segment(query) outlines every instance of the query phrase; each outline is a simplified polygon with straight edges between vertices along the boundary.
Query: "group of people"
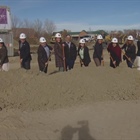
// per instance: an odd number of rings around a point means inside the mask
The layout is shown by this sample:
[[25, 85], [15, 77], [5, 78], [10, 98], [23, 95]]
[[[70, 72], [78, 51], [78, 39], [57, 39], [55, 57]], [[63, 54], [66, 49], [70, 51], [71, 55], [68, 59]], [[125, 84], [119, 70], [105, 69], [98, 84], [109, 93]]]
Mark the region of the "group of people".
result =
[[[74, 65], [75, 60], [78, 54], [80, 61], [81, 67], [83, 66], [87, 67], [91, 61], [90, 55], [89, 54], [89, 50], [84, 39], [80, 39], [78, 48], [76, 51], [76, 46], [71, 42], [71, 38], [69, 34], [68, 36], [67, 34], [65, 42], [62, 42], [60, 33], [57, 33], [55, 36], [56, 42], [54, 46], [55, 53], [56, 67], [59, 67], [59, 70], [62, 71], [70, 69], [72, 69]], [[136, 47], [134, 43], [134, 39], [132, 35], [129, 35], [125, 43], [121, 48], [119, 45], [118, 40], [117, 38], [113, 38], [111, 42], [107, 47], [107, 50], [110, 56], [110, 67], [115, 68], [119, 66], [119, 65], [122, 61], [122, 59], [124, 60], [129, 68], [133, 68], [136, 57], [137, 55], [137, 60], [138, 68], [136, 69], [140, 70], [140, 41], [137, 42], [138, 49], [136, 54]], [[97, 67], [103, 65], [104, 65], [103, 44], [103, 39], [102, 35], [98, 35], [97, 38], [97, 40], [94, 46], [93, 59]], [[72, 45], [72, 46], [70, 45], [71, 43]]]
[[121, 47], [120, 47], [118, 43], [118, 39], [117, 38], [113, 38], [111, 43], [109, 44], [107, 49], [110, 54], [110, 66], [114, 68], [118, 67], [119, 65], [122, 61], [122, 58], [125, 62], [126, 60], [126, 63], [129, 68], [133, 68], [135, 66], [134, 63], [134, 62], [137, 57], [137, 64], [138, 68], [136, 69], [140, 70], [140, 41], [137, 42], [137, 47], [138, 45], [137, 53], [136, 51], [136, 47], [134, 43], [134, 39], [132, 35], [129, 35], [127, 38], [127, 40], [125, 44]]
[[60, 33], [58, 33], [55, 35], [55, 39], [56, 41], [54, 45], [54, 50], [56, 66], [57, 67], [59, 68], [59, 71], [67, 71], [73, 69], [77, 55], [79, 56], [81, 67], [83, 66], [83, 65], [87, 67], [91, 61], [89, 54], [89, 50], [87, 46], [85, 44], [85, 40], [83, 39], [82, 38], [79, 42], [78, 50], [75, 44], [71, 41], [71, 36], [69, 35], [66, 36], [65, 41], [66, 42], [62, 42], [62, 38]]
[[[40, 72], [47, 73], [48, 67], [49, 62], [51, 59], [52, 50], [54, 49], [55, 60], [56, 68], [57, 66], [59, 71], [66, 71], [70, 70], [74, 68], [75, 61], [78, 55], [79, 57], [80, 64], [81, 68], [83, 66], [88, 67], [88, 66], [91, 61], [89, 50], [84, 39], [80, 39], [78, 47], [78, 49], [75, 44], [71, 41], [72, 39], [70, 35], [67, 35], [64, 42], [62, 41], [62, 37], [60, 33], [56, 33], [55, 36], [55, 43], [53, 48], [47, 44], [46, 40], [44, 37], [40, 37], [39, 42], [41, 43], [40, 44], [37, 51], [38, 57], [37, 59]], [[119, 46], [117, 38], [113, 38], [110, 44], [108, 45], [107, 50], [110, 56], [110, 66], [113, 68], [117, 68], [122, 61], [122, 59], [126, 61], [128, 67], [132, 68], [134, 66], [134, 62], [137, 55], [138, 68], [136, 69], [140, 70], [140, 41], [137, 42], [138, 50], [136, 54], [136, 47], [134, 44], [134, 40], [133, 36], [129, 35], [126, 42], [122, 47]], [[22, 32], [19, 37], [19, 50], [20, 62], [21, 68], [28, 70], [31, 68], [30, 64], [32, 59], [30, 51], [30, 46], [26, 39], [26, 35]], [[102, 35], [97, 35], [97, 40], [94, 46], [93, 59], [95, 63], [96, 66], [101, 66], [102, 64], [104, 65], [103, 43], [103, 39]], [[9, 69], [7, 48], [6, 47], [3, 40], [0, 37], [0, 69], [4, 71], [8, 71]], [[123, 52], [123, 56], [122, 58], [122, 54]]]

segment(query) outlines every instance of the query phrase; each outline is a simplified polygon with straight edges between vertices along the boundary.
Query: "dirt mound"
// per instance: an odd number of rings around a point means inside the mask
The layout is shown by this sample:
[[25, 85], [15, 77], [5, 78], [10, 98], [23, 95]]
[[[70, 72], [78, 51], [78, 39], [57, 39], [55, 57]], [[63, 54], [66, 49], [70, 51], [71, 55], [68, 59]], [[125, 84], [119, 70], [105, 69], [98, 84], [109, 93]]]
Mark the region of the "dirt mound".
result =
[[[34, 61], [32, 63], [32, 68], [29, 72], [19, 68], [12, 69], [8, 72], [1, 72], [0, 75], [1, 79], [0, 80], [1, 85], [0, 92], [0, 106], [3, 108], [10, 109], [10, 108], [26, 110], [44, 110], [62, 108], [67, 106], [71, 106], [78, 105], [85, 103], [89, 103], [101, 101], [116, 100], [134, 100], [139, 99], [140, 95], [139, 94], [139, 86], [140, 78], [136, 75], [139, 75], [139, 71], [135, 69], [128, 69], [123, 63], [119, 68], [115, 69], [110, 68], [107, 63], [104, 67], [96, 67], [92, 63], [88, 68], [80, 67], [78, 61], [76, 64], [74, 69], [70, 71], [66, 72], [57, 72], [54, 66], [53, 62], [50, 62], [49, 71], [47, 75], [38, 72], [38, 67]], [[14, 65], [18, 67], [20, 65]]]

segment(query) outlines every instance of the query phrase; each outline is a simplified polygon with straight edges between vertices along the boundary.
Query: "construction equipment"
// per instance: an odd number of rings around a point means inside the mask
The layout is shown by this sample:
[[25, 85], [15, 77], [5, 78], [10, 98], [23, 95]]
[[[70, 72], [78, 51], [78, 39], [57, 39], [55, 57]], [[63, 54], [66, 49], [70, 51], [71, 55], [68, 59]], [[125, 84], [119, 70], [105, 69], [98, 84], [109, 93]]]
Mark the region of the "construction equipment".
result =
[[52, 44], [56, 43], [55, 42], [55, 36], [52, 36], [50, 42]]

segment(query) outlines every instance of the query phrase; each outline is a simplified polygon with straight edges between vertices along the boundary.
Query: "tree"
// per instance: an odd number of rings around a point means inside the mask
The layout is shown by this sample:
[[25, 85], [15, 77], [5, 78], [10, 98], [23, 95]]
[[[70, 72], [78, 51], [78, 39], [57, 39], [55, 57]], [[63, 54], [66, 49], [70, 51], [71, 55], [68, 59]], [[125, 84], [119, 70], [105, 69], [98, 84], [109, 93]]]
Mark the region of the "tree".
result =
[[11, 17], [12, 25], [12, 29], [14, 37], [18, 36], [17, 33], [17, 28], [23, 27], [22, 26], [22, 22], [21, 21], [17, 16], [13, 15]]
[[32, 22], [27, 19], [24, 19], [23, 22], [23, 26], [21, 27], [26, 28], [32, 28], [32, 24], [33, 26]]
[[63, 39], [65, 39], [67, 34], [68, 34], [68, 32], [65, 28], [61, 33]]
[[33, 25], [32, 27], [33, 23], [27, 19], [24, 19], [23, 22], [23, 26], [21, 27], [29, 29], [28, 30], [26, 33], [26, 34], [29, 38], [32, 34]]
[[50, 35], [56, 30], [56, 26], [53, 21], [46, 19], [44, 23], [44, 28], [46, 32]]
[[33, 27], [36, 33], [37, 37], [40, 37], [43, 32], [43, 25], [42, 21], [41, 21], [38, 19], [37, 18], [34, 22]]
[[18, 28], [22, 26], [21, 22], [22, 23], [21, 21], [17, 16], [13, 15], [12, 16], [11, 18], [12, 22], [12, 28]]

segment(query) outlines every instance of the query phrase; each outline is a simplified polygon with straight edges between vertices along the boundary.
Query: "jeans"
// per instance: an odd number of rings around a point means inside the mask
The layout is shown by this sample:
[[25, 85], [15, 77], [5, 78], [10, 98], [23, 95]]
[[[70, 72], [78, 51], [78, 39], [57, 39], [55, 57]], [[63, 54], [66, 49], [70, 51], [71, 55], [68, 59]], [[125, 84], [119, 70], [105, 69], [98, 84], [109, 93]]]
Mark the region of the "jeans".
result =
[[26, 61], [22, 61], [21, 66], [23, 68], [27, 70], [30, 69], [30, 60], [28, 61], [24, 62]]
[[66, 61], [66, 70], [68, 69], [70, 69], [68, 70], [73, 69], [75, 60], [69, 60], [71, 59], [67, 60]]
[[97, 58], [93, 58], [96, 65], [97, 66], [101, 66], [101, 61]]
[[127, 65], [130, 69], [131, 67], [132, 69], [134, 62], [135, 59], [131, 59], [131, 63], [129, 60], [126, 60]]

